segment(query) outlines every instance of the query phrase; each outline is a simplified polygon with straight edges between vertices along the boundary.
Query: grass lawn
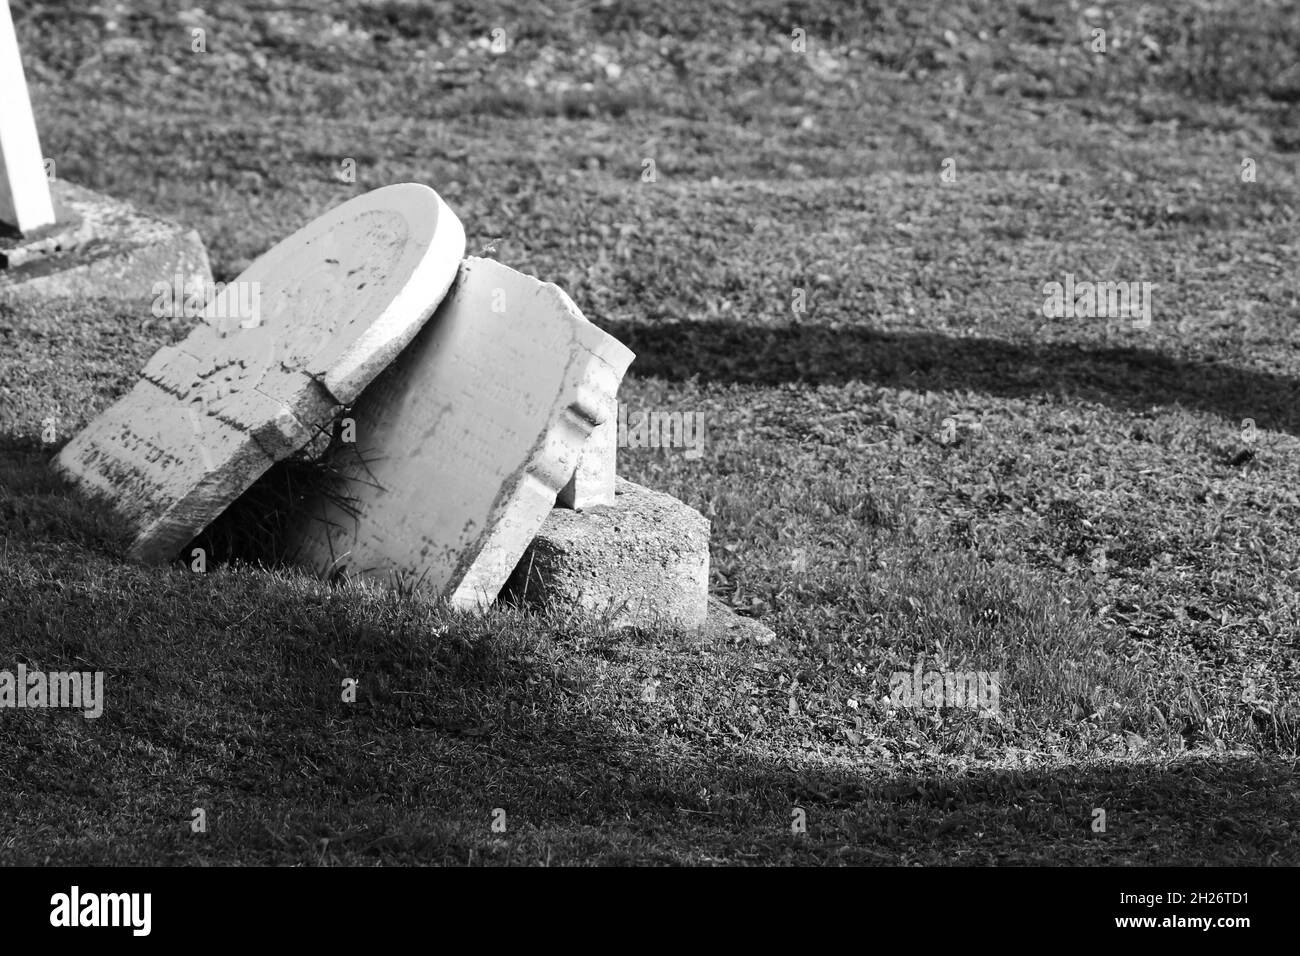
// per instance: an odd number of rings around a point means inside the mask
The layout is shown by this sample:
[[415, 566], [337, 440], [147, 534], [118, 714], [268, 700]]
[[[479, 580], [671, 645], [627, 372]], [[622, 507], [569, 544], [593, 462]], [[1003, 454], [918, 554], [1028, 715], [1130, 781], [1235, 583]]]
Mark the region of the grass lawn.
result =
[[[623, 475], [682, 498], [712, 520], [712, 592], [777, 632], [770, 644], [643, 632], [625, 634], [502, 608], [482, 617], [454, 615], [418, 597], [243, 563], [147, 568], [123, 561], [113, 520], [74, 496], [47, 468], [59, 446], [122, 392], [155, 348], [183, 337], [187, 323], [92, 300], [0, 308], [0, 669], [104, 670], [108, 702], [98, 720], [60, 711], [0, 710], [0, 863], [353, 864], [1298, 864], [1300, 704], [1300, 307], [1296, 268], [1300, 225], [1300, 11], [1293, 5], [1172, 0], [1139, 4], [734, 2], [700, 8], [683, 0], [558, 0], [524, 13], [503, 2], [211, 2], [186, 14], [127, 0], [107, 6], [25, 1], [14, 11], [44, 148], [59, 175], [199, 228], [221, 280], [318, 213], [381, 184], [414, 180], [434, 186], [464, 221], [470, 249], [562, 285], [590, 318], [638, 353], [620, 394], [629, 409], [703, 412], [708, 440], [699, 460], [672, 449], [622, 449]], [[999, 713], [892, 706], [890, 676], [915, 668], [998, 672]], [[1085, 279], [1153, 282], [1152, 321], [1043, 317], [1043, 285]], [[355, 704], [340, 699], [346, 677], [360, 681]]]

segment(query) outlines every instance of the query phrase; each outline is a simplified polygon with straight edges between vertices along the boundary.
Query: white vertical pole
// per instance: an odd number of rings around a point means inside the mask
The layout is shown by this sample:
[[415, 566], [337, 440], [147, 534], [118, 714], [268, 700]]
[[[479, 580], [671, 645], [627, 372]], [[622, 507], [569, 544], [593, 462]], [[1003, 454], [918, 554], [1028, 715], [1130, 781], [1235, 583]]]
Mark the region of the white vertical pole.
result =
[[46, 173], [19, 53], [16, 34], [7, 0], [0, 0], [0, 220], [24, 233], [55, 223], [55, 217]]

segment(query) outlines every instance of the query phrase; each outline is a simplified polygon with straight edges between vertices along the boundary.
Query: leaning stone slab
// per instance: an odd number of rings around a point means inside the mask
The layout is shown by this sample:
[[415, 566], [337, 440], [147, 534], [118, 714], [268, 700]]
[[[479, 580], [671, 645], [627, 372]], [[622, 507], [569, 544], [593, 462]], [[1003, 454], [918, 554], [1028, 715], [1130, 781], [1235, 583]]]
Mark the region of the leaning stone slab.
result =
[[359, 458], [369, 463], [347, 465], [338, 486], [307, 505], [289, 539], [289, 555], [321, 574], [347, 573], [419, 588], [460, 608], [482, 608], [491, 603], [577, 468], [579, 456], [592, 431], [612, 412], [614, 394], [634, 354], [587, 320], [562, 290], [489, 259], [468, 258], [439, 311], [391, 367], [364, 394], [353, 409]]
[[549, 609], [606, 622], [613, 628], [662, 626], [678, 630], [692, 630], [704, 626], [708, 612], [709, 522], [700, 513], [679, 500], [620, 478], [617, 482], [615, 504], [577, 512], [559, 506], [551, 512], [502, 590], [502, 598], [540, 609]]
[[211, 283], [209, 261], [204, 244], [196, 231], [138, 211], [129, 204], [58, 179], [51, 186], [56, 222], [23, 235], [0, 226], [0, 298], [36, 300], [59, 296], [104, 297], [146, 304], [153, 296], [154, 287], [161, 282], [171, 284], [175, 276], [184, 276], [187, 284]]
[[103, 495], [135, 533], [130, 556], [152, 563], [170, 559], [271, 465], [310, 443], [412, 339], [453, 283], [464, 249], [464, 231], [455, 216], [431, 188], [403, 183], [359, 196], [323, 215], [260, 256], [206, 308], [202, 321], [182, 343], [160, 349], [149, 361], [131, 392], [96, 418], [61, 451], [56, 466], [86, 492]]

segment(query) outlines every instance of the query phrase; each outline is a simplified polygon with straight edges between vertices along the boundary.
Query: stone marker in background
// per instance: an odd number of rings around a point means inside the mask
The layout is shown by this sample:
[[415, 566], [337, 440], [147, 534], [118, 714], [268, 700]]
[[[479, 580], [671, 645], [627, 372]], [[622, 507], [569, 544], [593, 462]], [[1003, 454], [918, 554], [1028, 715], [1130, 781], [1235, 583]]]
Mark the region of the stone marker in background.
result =
[[[563, 290], [488, 259], [468, 258], [438, 312], [406, 350], [353, 406], [358, 448], [369, 464], [353, 464], [334, 490], [307, 504], [290, 534], [288, 553], [323, 575], [341, 570], [367, 577], [413, 584], [459, 608], [484, 607], [492, 602], [576, 470], [580, 454], [594, 428], [613, 412], [616, 389], [633, 356], [626, 347], [587, 321]], [[338, 504], [337, 497], [351, 499], [347, 511]]]
[[29, 301], [59, 296], [104, 297], [148, 307], [158, 283], [170, 284], [180, 275], [186, 286], [209, 286], [212, 280], [207, 252], [198, 231], [143, 213], [129, 204], [58, 179], [52, 185], [57, 222], [24, 237], [0, 229], [0, 297]]
[[103, 494], [135, 532], [130, 556], [153, 563], [171, 558], [271, 465], [311, 442], [415, 336], [452, 284], [464, 251], [465, 236], [460, 222], [431, 188], [414, 183], [381, 188], [336, 207], [260, 256], [208, 306], [197, 328], [181, 344], [161, 348], [149, 361], [132, 391], [96, 418], [58, 455], [57, 466], [86, 492]]
[[4, 91], [0, 98], [0, 220], [23, 235], [30, 235], [38, 229], [55, 224], [55, 214], [17, 43], [16, 35], [7, 0], [0, 0], [0, 91]]
[[182, 273], [190, 284], [211, 282], [207, 253], [196, 231], [137, 212], [131, 206], [56, 179], [52, 188], [40, 147], [8, 1], [0, 0], [0, 297], [39, 298], [58, 295], [101, 296], [146, 302], [155, 283]]

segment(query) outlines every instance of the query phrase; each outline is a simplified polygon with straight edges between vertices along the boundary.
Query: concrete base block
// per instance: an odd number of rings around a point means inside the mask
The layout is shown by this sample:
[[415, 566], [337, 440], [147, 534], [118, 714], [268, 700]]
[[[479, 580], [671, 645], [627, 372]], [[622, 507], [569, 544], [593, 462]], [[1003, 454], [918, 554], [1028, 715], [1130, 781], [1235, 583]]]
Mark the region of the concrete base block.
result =
[[165, 282], [170, 289], [178, 272], [187, 284], [212, 282], [209, 261], [204, 244], [196, 231], [140, 212], [126, 203], [58, 179], [50, 184], [57, 222], [30, 235], [0, 234], [0, 298], [35, 300], [59, 296], [106, 297], [148, 305], [154, 300], [154, 283]]
[[576, 511], [560, 507], [552, 510], [500, 594], [503, 598], [539, 609], [553, 609], [609, 622], [616, 628], [665, 626], [680, 630], [693, 630], [705, 625], [708, 609], [709, 523], [699, 512], [670, 495], [656, 492], [620, 478], [615, 485], [615, 504]]

